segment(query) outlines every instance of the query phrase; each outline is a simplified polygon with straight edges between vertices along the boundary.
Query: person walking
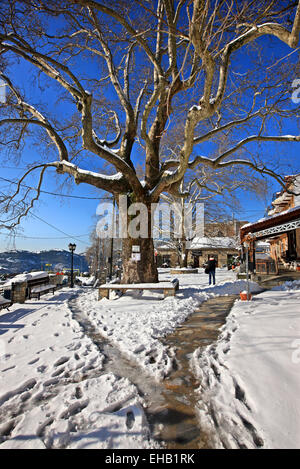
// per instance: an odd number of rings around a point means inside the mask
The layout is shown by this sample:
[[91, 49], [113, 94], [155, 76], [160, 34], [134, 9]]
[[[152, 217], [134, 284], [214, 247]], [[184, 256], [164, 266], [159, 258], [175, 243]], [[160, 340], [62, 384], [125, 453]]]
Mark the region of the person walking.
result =
[[209, 259], [207, 266], [207, 268], [209, 276], [209, 284], [210, 286], [213, 281], [213, 285], [215, 285], [215, 272], [217, 263], [214, 257], [212, 255]]

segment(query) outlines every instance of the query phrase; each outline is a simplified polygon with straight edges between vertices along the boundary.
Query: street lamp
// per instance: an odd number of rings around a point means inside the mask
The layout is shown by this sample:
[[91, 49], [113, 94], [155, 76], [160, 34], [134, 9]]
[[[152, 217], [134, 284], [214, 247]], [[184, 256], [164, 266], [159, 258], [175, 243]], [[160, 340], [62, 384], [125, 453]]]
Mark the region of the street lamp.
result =
[[69, 250], [71, 253], [71, 282], [70, 287], [72, 288], [74, 287], [73, 276], [73, 262], [74, 252], [76, 248], [76, 244], [70, 243], [69, 246]]

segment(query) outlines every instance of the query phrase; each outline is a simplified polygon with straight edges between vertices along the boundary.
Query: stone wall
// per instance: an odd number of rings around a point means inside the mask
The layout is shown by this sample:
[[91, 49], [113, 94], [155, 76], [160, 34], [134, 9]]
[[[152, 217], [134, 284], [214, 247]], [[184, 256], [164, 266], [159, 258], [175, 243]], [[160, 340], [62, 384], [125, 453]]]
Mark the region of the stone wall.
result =
[[12, 283], [11, 298], [12, 302], [15, 303], [25, 303], [26, 298], [27, 286], [27, 282], [19, 282], [17, 283]]
[[[199, 267], [203, 267], [201, 266], [208, 261], [209, 256], [215, 256], [218, 260], [218, 267], [222, 267], [223, 265], [227, 265], [228, 255], [237, 256], [239, 255], [239, 251], [236, 249], [215, 249], [217, 250], [209, 249], [204, 249], [201, 256], [198, 256], [199, 260]], [[178, 256], [176, 252], [171, 250], [158, 250], [159, 255], [158, 263], [159, 267], [163, 261], [163, 256], [168, 258], [171, 268], [177, 267], [179, 264], [178, 260]], [[187, 265], [193, 267], [194, 267], [194, 261], [195, 257], [192, 255], [192, 251], [188, 251]]]

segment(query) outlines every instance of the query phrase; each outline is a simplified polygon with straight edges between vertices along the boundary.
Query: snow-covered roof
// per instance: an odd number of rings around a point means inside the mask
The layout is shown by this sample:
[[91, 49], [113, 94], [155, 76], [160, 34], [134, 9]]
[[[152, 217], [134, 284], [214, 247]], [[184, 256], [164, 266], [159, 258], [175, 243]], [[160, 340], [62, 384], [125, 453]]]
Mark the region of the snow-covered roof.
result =
[[229, 237], [196, 237], [191, 241], [190, 245], [190, 249], [203, 249], [207, 248], [220, 249], [238, 249], [239, 244], [238, 243], [235, 238]]
[[295, 173], [297, 174], [293, 174], [285, 176], [285, 179], [289, 179], [298, 180], [300, 181], [300, 173]]
[[160, 244], [162, 245], [157, 245], [155, 248], [155, 249], [160, 250], [170, 250], [174, 249], [174, 246], [171, 244]]
[[241, 229], [245, 228], [252, 225], [253, 223], [254, 222], [251, 222], [247, 223], [241, 226]]

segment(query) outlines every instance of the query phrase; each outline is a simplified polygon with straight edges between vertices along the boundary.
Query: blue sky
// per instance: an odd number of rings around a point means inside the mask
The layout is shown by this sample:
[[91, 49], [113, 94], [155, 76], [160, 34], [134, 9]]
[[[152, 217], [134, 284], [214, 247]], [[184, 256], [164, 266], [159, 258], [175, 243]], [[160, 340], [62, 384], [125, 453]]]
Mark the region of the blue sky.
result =
[[[36, 251], [51, 248], [56, 248], [67, 249], [69, 242], [75, 242], [77, 245], [77, 252], [83, 252], [89, 244], [89, 234], [96, 221], [96, 210], [99, 200], [95, 200], [68, 198], [62, 198], [46, 194], [42, 194], [39, 200], [32, 211], [32, 214], [40, 218], [38, 219], [31, 215], [23, 219], [18, 230], [18, 234], [14, 237], [7, 237], [5, 229], [0, 231], [0, 250], [6, 250], [7, 247], [12, 248], [30, 250]], [[82, 185], [78, 186], [74, 185], [71, 191], [65, 191], [65, 194], [80, 197], [91, 197], [96, 198], [101, 195], [99, 191], [87, 185]], [[54, 171], [50, 170], [43, 185], [43, 190], [53, 192], [60, 192], [53, 180], [53, 175]], [[18, 169], [6, 169], [0, 168], [0, 176], [13, 180], [21, 173]], [[2, 185], [2, 181], [0, 181], [0, 189]], [[39, 238], [50, 238], [48, 239], [37, 239]], [[27, 183], [31, 180], [29, 177]]]
[[[10, 248], [23, 249], [36, 251], [45, 249], [56, 248], [66, 249], [70, 241], [77, 243], [77, 252], [83, 252], [89, 244], [89, 234], [96, 221], [96, 210], [101, 197], [110, 196], [86, 184], [59, 187], [54, 170], [49, 169], [45, 178], [42, 189], [46, 191], [63, 193], [78, 197], [90, 197], [96, 199], [62, 198], [46, 194], [41, 195], [30, 216], [22, 220], [16, 236], [12, 239], [7, 237], [7, 230], [0, 229], [0, 251]], [[26, 97], [28, 101], [32, 100], [38, 104], [41, 95], [51, 112], [56, 107], [56, 83], [52, 83], [50, 87], [41, 77], [39, 90], [35, 81], [31, 79], [31, 66], [21, 61], [21, 65], [13, 68], [14, 78], [20, 88], [26, 89]], [[300, 172], [300, 160], [299, 143], [280, 144], [270, 143], [262, 146], [262, 151], [266, 159], [271, 160], [274, 155], [280, 155], [283, 172], [287, 174]], [[18, 176], [22, 175], [25, 164], [39, 160], [40, 156], [37, 148], [32, 145], [27, 145], [24, 149], [21, 160], [17, 167], [14, 159], [8, 159], [4, 150], [0, 150], [0, 177], [10, 180], [16, 180]], [[254, 221], [264, 216], [266, 208], [270, 203], [270, 199], [266, 200], [259, 199], [252, 194], [239, 190], [238, 194], [241, 202], [242, 210], [234, 214], [235, 218], [250, 221]], [[238, 70], [242, 72], [251, 66], [251, 60], [246, 56], [236, 57], [235, 62]], [[275, 46], [278, 57], [284, 57], [291, 50], [276, 40], [272, 44], [273, 53]], [[100, 166], [99, 160], [89, 159], [79, 165], [85, 169], [94, 169]], [[283, 129], [283, 133], [298, 133], [296, 122], [288, 121]], [[72, 112], [70, 105], [66, 103], [60, 104], [59, 109], [65, 113]], [[278, 183], [270, 181], [270, 194], [280, 189]], [[4, 192], [10, 187], [8, 183], [0, 179], [0, 191]], [[85, 64], [85, 69], [86, 76], [94, 72], [93, 68], [98, 66]], [[30, 185], [36, 183], [36, 176], [29, 176], [24, 183]], [[268, 53], [267, 42], [265, 42], [264, 54]], [[261, 43], [264, 44], [265, 39], [260, 39]], [[271, 133], [275, 133], [274, 129], [270, 128]]]

